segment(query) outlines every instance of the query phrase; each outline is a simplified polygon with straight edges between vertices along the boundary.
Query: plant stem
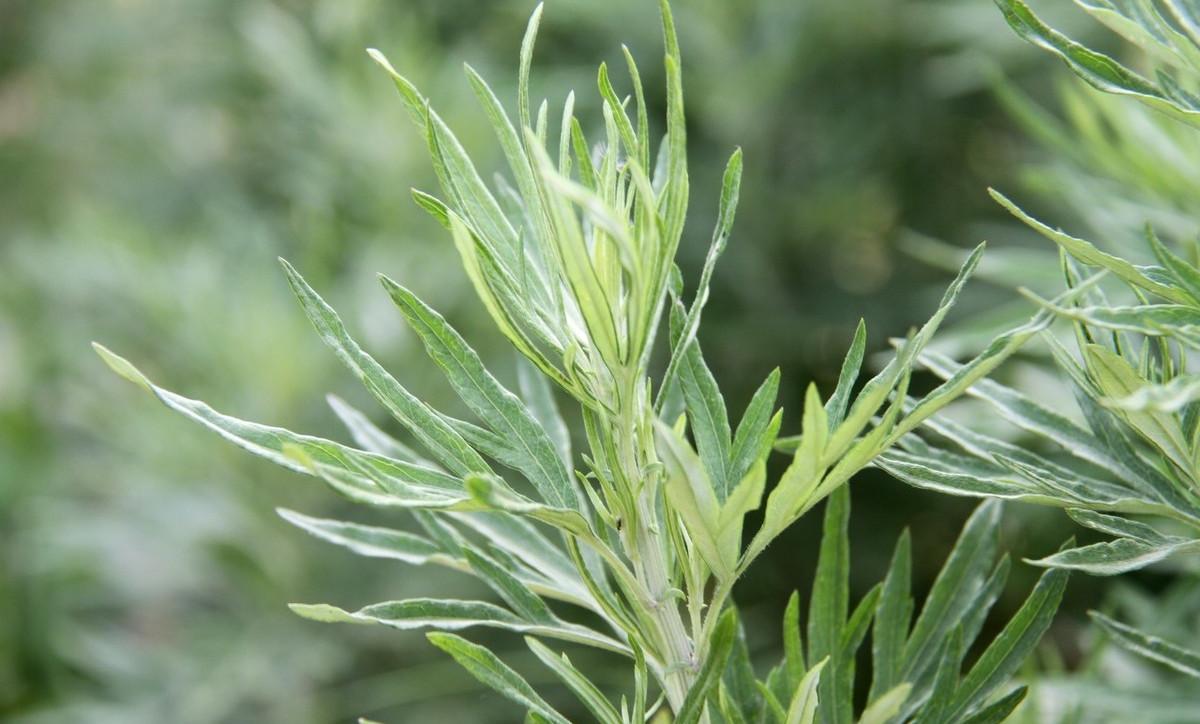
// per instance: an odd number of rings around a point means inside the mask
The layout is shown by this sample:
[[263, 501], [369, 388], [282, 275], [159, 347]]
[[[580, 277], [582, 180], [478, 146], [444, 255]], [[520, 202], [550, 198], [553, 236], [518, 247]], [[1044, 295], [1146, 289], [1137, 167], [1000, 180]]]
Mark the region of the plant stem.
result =
[[674, 712], [678, 712], [696, 677], [691, 641], [684, 626], [680, 609], [670, 592], [669, 577], [659, 535], [651, 526], [653, 511], [646, 504], [645, 496], [639, 496], [639, 513], [635, 538], [636, 553], [635, 570], [648, 596], [646, 603], [650, 617], [655, 623], [662, 650], [658, 654], [664, 668], [661, 675], [668, 702]]
[[657, 511], [658, 486], [646, 478], [647, 472], [660, 468], [654, 446], [651, 421], [653, 413], [638, 375], [631, 374], [626, 377], [618, 398], [618, 415], [615, 426], [620, 482], [634, 492], [635, 510], [631, 517], [632, 535], [626, 538], [627, 552], [642, 589], [644, 617], [655, 629], [647, 638], [657, 643], [656, 657], [662, 663], [661, 682], [672, 711], [678, 712], [696, 679], [696, 669], [692, 641], [684, 624], [680, 607], [672, 590], [670, 571]]

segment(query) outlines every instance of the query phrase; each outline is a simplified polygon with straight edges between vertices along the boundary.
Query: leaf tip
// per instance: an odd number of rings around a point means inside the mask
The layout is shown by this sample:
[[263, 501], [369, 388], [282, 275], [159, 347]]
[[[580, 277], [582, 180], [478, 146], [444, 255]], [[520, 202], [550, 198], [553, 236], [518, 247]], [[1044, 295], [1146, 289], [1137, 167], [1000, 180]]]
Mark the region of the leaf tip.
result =
[[316, 604], [288, 603], [288, 608], [298, 616], [311, 620], [324, 623], [342, 623], [371, 624], [375, 622], [359, 618], [349, 612], [329, 604]]
[[153, 387], [148, 378], [126, 359], [117, 355], [98, 342], [92, 342], [92, 347], [106, 364], [116, 373], [127, 380], [139, 385], [149, 391], [153, 391]]
[[366, 51], [369, 57], [390, 74], [397, 78], [401, 77], [395, 69], [381, 51], [373, 47], [368, 47]]

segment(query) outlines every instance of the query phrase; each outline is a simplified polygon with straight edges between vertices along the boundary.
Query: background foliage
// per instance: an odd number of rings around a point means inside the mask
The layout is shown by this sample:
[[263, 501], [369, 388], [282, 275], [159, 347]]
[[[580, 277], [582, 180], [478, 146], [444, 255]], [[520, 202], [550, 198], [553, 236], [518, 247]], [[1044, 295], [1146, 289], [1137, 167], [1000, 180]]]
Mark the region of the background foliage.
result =
[[[86, 347], [96, 337], [149, 364], [153, 376], [236, 414], [331, 436], [341, 434], [318, 393], [361, 395], [308, 331], [272, 258], [287, 255], [365, 335], [364, 343], [434, 404], [452, 404], [424, 365], [409, 365], [418, 350], [371, 279], [377, 270], [406, 281], [493, 359], [507, 353], [485, 324], [444, 234], [407, 199], [408, 187], [432, 187], [432, 172], [387, 83], [360, 50], [374, 44], [424, 88], [478, 157], [492, 148], [459, 64], [465, 59], [496, 84], [514, 77], [515, 45], [531, 7], [521, 2], [117, 2], [10, 0], [0, 6], [0, 435], [0, 717], [17, 721], [341, 721], [361, 712], [389, 721], [509, 719], [478, 696], [446, 696], [474, 686], [418, 637], [315, 626], [290, 615], [288, 600], [332, 600], [352, 605], [465, 582], [388, 576], [300, 536], [272, 513], [279, 501], [313, 514], [332, 514], [338, 501], [164, 416], [145, 399], [113, 406], [123, 391]], [[706, 356], [736, 409], [773, 365], [784, 369], [783, 406], [797, 412], [808, 379], [830, 387], [859, 316], [871, 321], [871, 350], [928, 315], [943, 284], [934, 270], [897, 251], [914, 233], [972, 246], [986, 234], [996, 249], [1014, 236], [983, 189], [1010, 182], [1017, 159], [1033, 152], [992, 100], [978, 57], [1009, 67], [1011, 81], [1028, 89], [1052, 58], [1021, 45], [988, 2], [888, 0], [697, 2], [675, 9], [684, 47], [694, 190], [717, 189], [724, 160], [736, 144], [745, 149], [746, 173], [735, 235], [716, 278], [705, 331]], [[660, 52], [653, 3], [549, 2], [535, 66], [536, 95], [593, 88], [593, 68], [627, 44], [640, 59]], [[934, 573], [967, 508], [867, 478], [856, 497], [854, 526], [874, 534], [855, 548], [869, 582], [878, 578], [900, 526], [913, 524], [916, 577]], [[794, 548], [815, 552], [815, 528], [777, 545], [739, 589], [752, 645], [772, 635], [789, 592], [803, 583]], [[696, 202], [681, 254], [687, 278], [696, 278], [711, 221]], [[648, 97], [663, 95], [647, 73]]]

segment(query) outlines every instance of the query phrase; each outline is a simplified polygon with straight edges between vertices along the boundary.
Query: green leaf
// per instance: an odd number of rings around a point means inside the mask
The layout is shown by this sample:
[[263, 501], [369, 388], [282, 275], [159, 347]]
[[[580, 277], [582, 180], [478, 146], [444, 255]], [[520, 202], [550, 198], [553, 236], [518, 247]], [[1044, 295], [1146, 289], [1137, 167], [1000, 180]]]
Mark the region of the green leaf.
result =
[[443, 553], [440, 547], [427, 539], [413, 534], [397, 530], [306, 516], [290, 510], [278, 508], [277, 513], [286, 521], [321, 539], [346, 548], [359, 555], [400, 560], [413, 565], [421, 565], [439, 556], [447, 563], [453, 562], [452, 558]]
[[[1166, 413], [1150, 411], [1121, 410], [1117, 413], [1149, 442], [1157, 448], [1182, 471], [1192, 471], [1191, 456], [1177, 417]], [[1121, 357], [1097, 345], [1088, 345], [1084, 351], [1088, 366], [1101, 392], [1109, 398], [1128, 397], [1148, 383]]]
[[[998, 475], [1010, 477], [1013, 472], [1018, 475], [1014, 482], [1020, 485], [1031, 483], [1029, 490], [1060, 498], [1059, 504], [1066, 504], [1073, 500], [1092, 506], [1118, 508], [1131, 497], [1131, 490], [1116, 483], [1101, 479], [1089, 473], [1090, 467], [1079, 462], [1069, 468], [1052, 461], [1048, 458], [999, 439], [979, 433], [948, 419], [927, 421], [926, 427], [932, 432], [951, 441], [968, 452], [970, 457], [959, 456], [939, 449], [918, 448], [913, 437], [905, 439], [905, 445], [911, 447], [913, 452], [944, 468], [983, 478]], [[1104, 471], [1094, 470], [1095, 475], [1104, 475]]]
[[579, 510], [580, 502], [557, 448], [546, 432], [520, 400], [497, 381], [485, 368], [478, 356], [443, 318], [405, 289], [386, 277], [381, 277], [384, 286], [411, 326], [422, 340], [428, 353], [443, 369], [448, 379], [465, 403], [511, 445], [517, 456], [518, 468], [536, 487], [545, 502], [556, 507]]
[[730, 480], [742, 480], [755, 462], [768, 456], [773, 445], [781, 423], [781, 413], [772, 414], [777, 397], [780, 373], [777, 367], [768, 376], [756, 391], [748, 404], [735, 433], [732, 446], [729, 453], [729, 464], [728, 468]]
[[1186, 374], [1174, 378], [1164, 384], [1147, 384], [1122, 397], [1103, 398], [1099, 401], [1107, 407], [1120, 411], [1155, 413], [1176, 413], [1192, 403], [1200, 400], [1200, 375]]
[[[1045, 406], [1020, 392], [990, 380], [980, 380], [971, 387], [969, 394], [989, 404], [1003, 419], [1036, 436], [1050, 440], [1064, 448], [1067, 452], [1104, 470], [1111, 470], [1127, 480], [1135, 480], [1137, 474], [1115, 455], [1113, 450], [1089, 430], [1077, 424], [1065, 416]], [[922, 356], [922, 363], [934, 373], [944, 378], [951, 376], [960, 367], [953, 361], [935, 354], [929, 353]]]
[[821, 710], [821, 721], [827, 724], [838, 724], [851, 721], [851, 693], [840, 666], [849, 602], [849, 559], [848, 524], [850, 508], [849, 489], [843, 486], [831, 494], [828, 500], [823, 527], [822, 538], [813, 588], [808, 621], [808, 661], [833, 660], [835, 669], [830, 676], [822, 677], [820, 686]]
[[963, 636], [961, 626], [953, 626], [946, 637], [937, 641], [932, 660], [932, 680], [926, 699], [912, 723], [917, 724], [949, 724], [955, 719], [947, 713], [958, 680], [959, 670], [964, 652]]
[[[1150, 278], [1142, 271], [1124, 259], [1103, 252], [1087, 241], [1070, 236], [1060, 231], [1051, 228], [1032, 218], [999, 192], [991, 190], [991, 196], [1016, 217], [1058, 245], [1078, 261], [1086, 265], [1100, 267], [1133, 286], [1140, 288], [1179, 304], [1188, 304], [1188, 297], [1178, 290], [1164, 285]], [[1002, 0], [1012, 2], [1017, 0]]]
[[679, 376], [686, 403], [687, 412], [699, 455], [716, 497], [718, 504], [723, 504], [736, 482], [729, 479], [727, 467], [730, 459], [730, 446], [731, 432], [724, 399], [710, 370], [702, 357], [698, 343], [693, 340], [685, 353]]
[[720, 528], [720, 506], [699, 457], [677, 431], [668, 427], [660, 421], [656, 421], [657, 445], [666, 473], [664, 491], [671, 508], [682, 520], [692, 542], [708, 567], [722, 580], [729, 579], [734, 574], [722, 554], [718, 540]]
[[792, 461], [768, 497], [765, 516], [762, 526], [750, 545], [751, 554], [761, 550], [803, 511], [807, 510], [818, 502], [814, 495], [822, 481], [826, 468], [822, 461], [826, 456], [830, 437], [828, 419], [815, 385], [811, 383], [806, 392], [802, 425], [802, 433]]
[[996, 552], [1000, 505], [997, 501], [986, 501], [979, 506], [968, 520], [955, 546], [934, 582], [905, 647], [902, 680], [914, 681], [935, 665], [939, 647], [958, 625], [962, 618], [970, 613], [969, 608], [986, 578], [988, 570]]
[[838, 670], [835, 675], [843, 676], [848, 688], [852, 686], [854, 678], [854, 661], [864, 639], [871, 626], [879, 597], [881, 593], [881, 586], [877, 584], [859, 602], [851, 613], [843, 629], [841, 643], [841, 652], [836, 663]]
[[882, 588], [874, 618], [872, 640], [872, 667], [873, 677], [868, 700], [872, 702], [880, 701], [901, 685], [902, 655], [909, 631], [914, 605], [911, 593], [911, 536], [906, 528], [897, 542]]
[[339, 317], [286, 261], [280, 259], [288, 281], [313, 325], [341, 360], [398, 421], [405, 425], [450, 471], [459, 476], [472, 472], [491, 472], [490, 467], [449, 425], [441, 416], [411, 394], [353, 341]]
[[535, 639], [527, 637], [525, 642], [533, 652], [580, 700], [601, 724], [623, 724], [621, 716], [608, 699], [588, 678], [573, 665], [565, 654], [558, 655]]
[[722, 703], [722, 714], [726, 716], [727, 724], [759, 722], [763, 716], [765, 704], [762, 694], [759, 688], [746, 639], [744, 628], [739, 620], [736, 639], [724, 672], [722, 678], [720, 693], [720, 699]]
[[1184, 648], [1121, 623], [1095, 611], [1088, 612], [1095, 623], [1119, 645], [1144, 657], [1164, 664], [1193, 678], [1200, 679], [1200, 653]]
[[1035, 565], [1061, 569], [1081, 570], [1094, 575], [1114, 575], [1140, 569], [1175, 555], [1200, 551], [1200, 541], [1174, 537], [1154, 543], [1126, 538], [1066, 550], [1038, 560], [1028, 561]]
[[523, 564], [523, 569], [537, 575], [543, 584], [550, 584], [580, 604], [595, 609], [595, 603], [592, 599], [571, 560], [561, 548], [553, 543], [539, 530], [524, 519], [503, 512], [473, 512], [466, 514], [450, 514], [451, 518], [463, 525], [472, 529], [492, 546], [498, 548], [515, 557]]
[[1095, 88], [1105, 92], [1132, 96], [1150, 107], [1196, 126], [1198, 113], [1192, 104], [1182, 105], [1169, 98], [1160, 88], [1106, 56], [1086, 48], [1047, 26], [1020, 0], [996, 0], [1011, 27], [1024, 39], [1059, 55], [1074, 72]]
[[435, 632], [427, 635], [432, 644], [445, 651], [478, 680], [508, 698], [520, 704], [531, 712], [543, 717], [553, 724], [571, 724], [568, 720], [548, 705], [516, 671], [509, 667], [490, 651], [453, 634]]
[[531, 622], [504, 608], [482, 601], [415, 598], [410, 599], [372, 604], [356, 612], [351, 612], [326, 604], [291, 604], [289, 608], [303, 617], [324, 622], [340, 622], [380, 624], [399, 629], [435, 628], [441, 630], [456, 630], [476, 626], [496, 628], [532, 635], [573, 642], [630, 656], [629, 647], [605, 635], [585, 627], [557, 620], [544, 623]]
[[1165, 543], [1178, 539], [1164, 535], [1152, 527], [1141, 522], [1084, 509], [1067, 509], [1068, 515], [1078, 523], [1092, 529], [1118, 536], [1122, 536], [1149, 543]]
[[787, 675], [788, 691], [792, 691], [799, 686], [800, 682], [808, 668], [805, 659], [800, 625], [799, 597], [797, 592], [793, 592], [789, 598], [784, 616], [783, 627], [784, 666]]
[[980, 706], [997, 688], [1005, 683], [1017, 670], [1032, 651], [1052, 622], [1065, 589], [1068, 576], [1067, 571], [1053, 570], [1043, 575], [1028, 598], [998, 636], [991, 643], [965, 677], [956, 691], [949, 709], [952, 720]]
[[528, 409], [548, 435], [557, 450], [565, 470], [572, 471], [574, 464], [570, 435], [570, 431], [559, 411], [552, 389], [545, 376], [539, 373], [537, 369], [523, 360], [519, 360], [517, 367], [519, 389]]
[[738, 201], [742, 171], [742, 152], [738, 148], [728, 161], [724, 175], [717, 223], [693, 301], [680, 328], [678, 339], [674, 341], [671, 354], [655, 406], [656, 412], [661, 412], [668, 392], [676, 377], [678, 368], [692, 343], [699, 325], [702, 311], [708, 299], [712, 274], [717, 260], [725, 248], [732, 226]]
[[893, 719], [908, 698], [912, 690], [912, 685], [908, 683], [903, 683], [892, 688], [876, 698], [872, 698], [859, 719], [857, 724], [886, 724]]
[[1020, 686], [972, 714], [961, 720], [963, 724], [1001, 724], [1009, 719], [1009, 717], [1022, 702], [1028, 691], [1028, 686]]
[[1170, 304], [1151, 304], [1132, 306], [1088, 306], [1062, 307], [1038, 298], [1037, 301], [1060, 316], [1094, 327], [1141, 334], [1148, 336], [1170, 336], [1191, 345], [1192, 337], [1177, 336], [1177, 332], [1194, 335], [1200, 328], [1200, 309], [1192, 305]]
[[666, 182], [660, 202], [664, 225], [664, 240], [663, 259], [673, 259], [683, 229], [689, 194], [686, 151], [686, 126], [683, 97], [681, 55], [677, 36], [668, 1], [660, 0], [660, 9], [666, 53], [664, 64], [666, 69], [667, 88]]
[[829, 454], [839, 456], [844, 452], [872, 419], [898, 384], [910, 374], [913, 363], [924, 349], [957, 299], [967, 280], [978, 266], [986, 245], [980, 244], [971, 253], [946, 291], [933, 315], [897, 352], [895, 357], [874, 377], [866, 383], [851, 406], [842, 425], [830, 435]]
[[721, 614], [710, 640], [708, 649], [692, 686], [675, 716], [674, 724], [697, 724], [700, 720], [709, 696], [720, 679], [737, 637], [737, 618], [735, 610], [731, 606]]
[[[966, 463], [963, 467], [934, 464], [927, 455], [912, 455], [896, 450], [880, 454], [875, 460], [875, 465], [901, 481], [918, 488], [949, 494], [1033, 502], [1056, 505], [1074, 504], [1078, 506], [1078, 501], [1063, 502], [1025, 482], [998, 475], [990, 470], [980, 473], [980, 466], [973, 461], [964, 459]], [[945, 462], [949, 456], [939, 456], [938, 462]]]
[[746, 515], [760, 506], [766, 483], [767, 474], [765, 461], [761, 460], [754, 464], [734, 489], [719, 512], [717, 527], [717, 545], [724, 567], [732, 570], [737, 567], [742, 550], [744, 521]]
[[495, 561], [469, 547], [464, 547], [464, 553], [473, 571], [498, 594], [515, 613], [527, 621], [539, 624], [551, 624], [556, 619], [544, 601], [515, 576]]
[[1156, 258], [1162, 266], [1170, 275], [1175, 285], [1187, 294], [1193, 305], [1200, 305], [1200, 269], [1177, 255], [1167, 248], [1157, 236], [1148, 223], [1145, 227], [1145, 236], [1153, 251]]
[[865, 353], [866, 335], [865, 321], [860, 319], [855, 332], [851, 346], [843, 362], [835, 390], [826, 404], [826, 410], [829, 421], [830, 430], [836, 429], [841, 424], [851, 397], [852, 390], [860, 372]]
[[[965, 393], [974, 385], [988, 375], [1027, 341], [1047, 328], [1053, 320], [1052, 315], [1043, 312], [1036, 315], [1027, 323], [995, 338], [984, 351], [967, 363], [961, 366], [940, 385], [917, 402], [889, 435], [883, 445], [887, 447], [904, 435], [913, 430], [935, 413]], [[920, 361], [924, 362], [925, 357], [921, 356]]]
[[817, 720], [818, 713], [824, 714], [825, 709], [818, 710], [822, 680], [822, 671], [830, 659], [824, 658], [808, 671], [797, 688], [786, 713], [785, 724], [814, 724]]
[[576, 385], [546, 357], [542, 350], [525, 332], [526, 326], [552, 350], [561, 355], [567, 347], [565, 342], [557, 336], [553, 329], [540, 322], [536, 316], [531, 314], [511, 280], [506, 278], [490, 252], [482, 246], [477, 237], [457, 213], [449, 212], [451, 234], [469, 279], [488, 312], [501, 331], [525, 357], [532, 361], [544, 373], [573, 394], [579, 394]]
[[392, 506], [427, 505], [438, 507], [454, 506], [468, 500], [460, 481], [439, 471], [390, 459], [319, 438], [297, 434], [287, 430], [246, 421], [219, 413], [205, 403], [178, 395], [157, 386], [130, 363], [99, 345], [95, 345], [97, 351], [114, 370], [151, 392], [170, 408], [214, 431], [227, 440], [256, 455], [293, 471], [324, 476], [325, 472], [337, 474], [336, 480], [329, 480], [342, 493], [353, 499], [373, 505]]
[[424, 459], [414, 451], [385, 432], [371, 421], [367, 416], [335, 395], [327, 395], [327, 402], [350, 432], [355, 442], [367, 451], [395, 459], [420, 465], [427, 468], [438, 469], [436, 464]]
[[371, 458], [365, 453], [355, 454], [353, 449], [333, 463], [319, 462], [310, 452], [328, 453], [329, 447], [315, 446], [309, 449], [286, 441], [282, 446], [282, 454], [301, 466], [306, 472], [320, 478], [345, 497], [356, 502], [381, 507], [396, 507], [414, 509], [465, 510], [477, 509], [478, 505], [468, 496], [464, 497], [461, 484], [456, 480], [452, 489], [423, 485], [408, 475], [401, 463], [383, 458]]

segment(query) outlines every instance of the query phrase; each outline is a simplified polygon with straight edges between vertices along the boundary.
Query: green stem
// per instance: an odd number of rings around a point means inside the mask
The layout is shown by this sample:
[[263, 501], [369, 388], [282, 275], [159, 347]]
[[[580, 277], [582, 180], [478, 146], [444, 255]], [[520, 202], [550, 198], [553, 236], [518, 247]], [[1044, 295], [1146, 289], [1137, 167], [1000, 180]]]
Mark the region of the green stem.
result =
[[650, 526], [652, 511], [646, 509], [644, 496], [640, 496], [637, 529], [635, 533], [635, 571], [649, 597], [643, 603], [657, 630], [655, 636], [661, 647], [657, 657], [663, 664], [661, 676], [668, 702], [674, 712], [678, 711], [695, 681], [696, 671], [691, 640], [686, 631], [679, 606], [670, 593], [670, 579], [659, 535]]
[[678, 712], [696, 680], [697, 669], [691, 640], [684, 623], [680, 607], [672, 592], [670, 568], [664, 543], [663, 526], [658, 522], [657, 507], [658, 486], [643, 477], [647, 471], [659, 468], [654, 452], [652, 426], [646, 420], [653, 412], [644, 395], [639, 394], [638, 375], [629, 375], [621, 387], [615, 428], [620, 482], [633, 492], [636, 507], [629, 523], [632, 529], [624, 539], [643, 595], [635, 604], [644, 607], [643, 618], [655, 629], [647, 639], [656, 642], [655, 656], [661, 663], [660, 679], [672, 712]]

